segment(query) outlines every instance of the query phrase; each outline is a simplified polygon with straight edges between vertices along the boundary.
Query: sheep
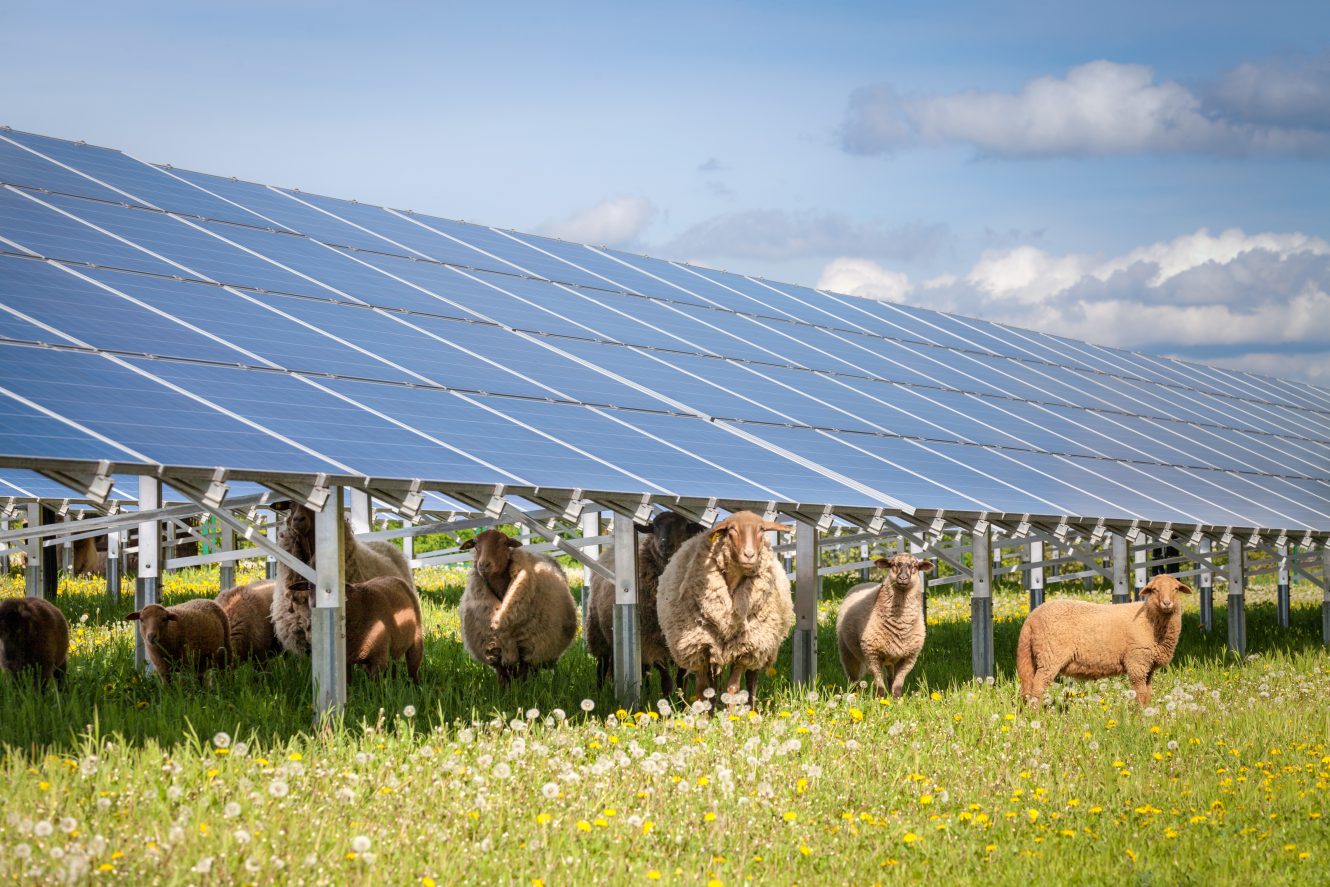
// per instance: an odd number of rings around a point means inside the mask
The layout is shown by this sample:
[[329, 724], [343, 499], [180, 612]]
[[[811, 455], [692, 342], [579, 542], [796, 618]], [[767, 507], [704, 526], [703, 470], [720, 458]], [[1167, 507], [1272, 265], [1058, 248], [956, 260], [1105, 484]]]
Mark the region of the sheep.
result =
[[522, 542], [496, 530], [487, 530], [460, 545], [460, 549], [476, 551], [460, 605], [462, 638], [465, 649], [476, 661], [494, 668], [501, 687], [515, 678], [524, 678], [531, 667], [552, 666], [570, 645], [576, 633], [578, 621], [577, 610], [562, 568], [550, 557], [521, 549]]
[[727, 665], [730, 669], [726, 692], [732, 700], [738, 695], [741, 676], [746, 672], [748, 700], [755, 701], [758, 672], [773, 665], [783, 642], [795, 622], [788, 577], [766, 540], [765, 532], [792, 532], [792, 528], [745, 511], [734, 513], [706, 533], [690, 539], [680, 547], [660, 578], [657, 596], [658, 618], [673, 660], [696, 677], [696, 692], [704, 697]]
[[264, 580], [223, 590], [215, 600], [226, 614], [229, 624], [229, 640], [233, 664], [252, 658], [261, 661], [281, 653], [283, 648], [275, 634], [271, 614], [275, 585], [274, 580]]
[[887, 572], [880, 583], [870, 582], [857, 585], [848, 592], [841, 606], [837, 621], [838, 652], [848, 680], [859, 681], [866, 667], [873, 678], [876, 696], [885, 697], [888, 684], [894, 698], [902, 697], [906, 678], [916, 662], [925, 642], [926, 628], [922, 610], [924, 574], [935, 568], [933, 562], [907, 554], [897, 554], [890, 558], [879, 558], [874, 563]]
[[[308, 654], [310, 650], [310, 604], [305, 581], [279, 561], [271, 613], [275, 633], [284, 648], [293, 653]], [[382, 541], [361, 543], [356, 540], [348, 521], [342, 522], [345, 575], [347, 584], [359, 583], [380, 576], [400, 577], [416, 597], [410, 566], [402, 552], [390, 543]], [[315, 566], [315, 525], [314, 512], [303, 505], [292, 503], [279, 535], [279, 542], [284, 550], [310, 566]]]
[[97, 540], [94, 536], [76, 540], [72, 544], [72, 572], [78, 574], [105, 575], [107, 562], [107, 552], [98, 548]]
[[385, 673], [393, 661], [404, 658], [411, 682], [420, 685], [419, 671], [423, 656], [423, 632], [419, 600], [412, 586], [398, 576], [382, 576], [346, 586], [346, 663], [364, 667], [371, 678], [377, 678]]
[[69, 642], [68, 624], [62, 612], [44, 598], [25, 598], [12, 598], [0, 601], [0, 662], [6, 670], [17, 675], [27, 669], [32, 669], [35, 679], [40, 683], [63, 678], [67, 669]]
[[[659, 623], [656, 603], [658, 582], [666, 566], [681, 544], [702, 531], [702, 526], [669, 510], [654, 517], [650, 524], [637, 524], [636, 529], [641, 535], [637, 550], [637, 582], [640, 647], [643, 672], [653, 667], [659, 672], [662, 696], [668, 697], [674, 692], [675, 678], [672, 673], [675, 667]], [[615, 597], [615, 584], [597, 574], [592, 575], [585, 628], [587, 646], [597, 662], [597, 686], [601, 687], [613, 671], [613, 612]], [[612, 573], [615, 568], [615, 550], [610, 546], [597, 561]]]
[[1178, 592], [1193, 594], [1192, 589], [1169, 574], [1158, 575], [1140, 590], [1140, 601], [1130, 604], [1098, 604], [1075, 600], [1050, 600], [1034, 609], [1025, 622], [1018, 638], [1016, 668], [1022, 697], [1034, 704], [1040, 703], [1049, 684], [1060, 674], [1089, 680], [1126, 674], [1140, 706], [1150, 703], [1152, 673], [1171, 662], [1181, 632], [1181, 607]]
[[126, 620], [139, 622], [145, 650], [152, 665], [164, 681], [169, 681], [171, 674], [181, 667], [194, 670], [201, 678], [209, 668], [224, 668], [228, 662], [230, 647], [230, 627], [225, 611], [213, 599], [199, 598], [168, 607], [153, 603], [127, 615]]

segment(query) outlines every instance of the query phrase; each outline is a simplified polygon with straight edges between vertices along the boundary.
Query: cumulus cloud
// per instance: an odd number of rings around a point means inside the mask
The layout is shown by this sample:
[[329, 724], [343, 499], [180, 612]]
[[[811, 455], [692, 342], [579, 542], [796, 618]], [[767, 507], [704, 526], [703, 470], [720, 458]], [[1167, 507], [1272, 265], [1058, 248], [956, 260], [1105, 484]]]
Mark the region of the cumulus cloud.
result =
[[[915, 285], [904, 276], [877, 266], [873, 275], [851, 259], [839, 258], [826, 266], [820, 287], [875, 299], [881, 292], [902, 294], [940, 309], [1108, 345], [1204, 359], [1236, 368], [1265, 371], [1327, 383], [1330, 375], [1330, 242], [1298, 233], [1248, 233], [1235, 229], [1213, 234], [1204, 229], [1171, 240], [1147, 245], [1119, 256], [1057, 255], [1028, 245], [985, 252], [966, 275], [938, 278]], [[858, 277], [846, 270], [858, 268]]]
[[1330, 51], [1317, 57], [1288, 60], [1283, 59], [1245, 63], [1225, 73], [1214, 89], [1210, 98], [1215, 106], [1223, 111], [1253, 122], [1301, 126], [1324, 129], [1330, 128]]
[[816, 284], [817, 288], [888, 302], [903, 302], [913, 288], [906, 274], [890, 270], [871, 260], [839, 257], [826, 266]]
[[888, 84], [865, 86], [853, 92], [841, 131], [842, 148], [854, 154], [880, 154], [915, 145], [968, 144], [982, 154], [1005, 156], [1068, 156], [1133, 154], [1322, 155], [1330, 152], [1330, 134], [1308, 108], [1317, 96], [1317, 75], [1256, 66], [1231, 72], [1215, 95], [1229, 97], [1208, 107], [1205, 99], [1177, 81], [1159, 81], [1151, 67], [1100, 60], [1070, 69], [1063, 77], [1045, 76], [1028, 81], [1017, 93], [972, 90], [944, 95], [904, 97]]
[[656, 208], [647, 198], [638, 196], [622, 196], [605, 200], [593, 206], [578, 211], [561, 221], [547, 223], [538, 229], [539, 233], [575, 242], [611, 246], [624, 246], [633, 243], [657, 214]]
[[840, 214], [818, 211], [749, 210], [719, 215], [692, 226], [662, 248], [668, 254], [685, 258], [736, 257], [775, 260], [798, 258], [825, 258], [848, 252], [859, 256], [902, 260], [934, 255], [948, 235], [944, 225], [911, 224], [892, 226], [877, 222], [858, 222]]

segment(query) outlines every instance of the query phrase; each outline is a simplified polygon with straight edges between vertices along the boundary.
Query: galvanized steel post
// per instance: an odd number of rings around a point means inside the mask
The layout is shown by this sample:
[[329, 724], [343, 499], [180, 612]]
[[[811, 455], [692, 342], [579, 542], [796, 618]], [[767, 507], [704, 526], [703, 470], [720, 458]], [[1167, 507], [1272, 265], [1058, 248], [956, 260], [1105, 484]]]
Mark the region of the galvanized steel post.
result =
[[1045, 577], [1044, 568], [1041, 564], [1045, 557], [1045, 547], [1043, 541], [1031, 541], [1027, 546], [1029, 566], [1025, 569], [1025, 577], [1029, 600], [1029, 608], [1033, 610], [1044, 602], [1045, 596]]
[[[583, 539], [592, 538], [599, 535], [600, 527], [600, 512], [596, 510], [589, 510], [582, 513], [578, 520], [579, 532]], [[584, 627], [587, 623], [587, 619], [590, 597], [590, 588], [593, 575], [589, 567], [582, 565], [582, 586], [580, 598], [581, 614], [581, 622]], [[600, 546], [587, 546], [582, 549], [589, 557], [598, 558], [600, 554]], [[585, 634], [582, 642], [586, 643]]]
[[1242, 542], [1235, 538], [1230, 541], [1228, 547], [1228, 599], [1227, 616], [1229, 649], [1241, 655], [1246, 654], [1245, 586], [1245, 553]]
[[[1213, 629], [1213, 582], [1214, 572], [1208, 564], [1200, 564], [1199, 583], [1199, 617], [1201, 630], [1208, 633]], [[1207, 559], [1213, 557], [1213, 548], [1211, 540], [1207, 537], [1201, 539], [1198, 546], [1198, 554]]]
[[794, 593], [795, 625], [792, 652], [792, 677], [796, 684], [810, 686], [817, 680], [817, 605], [820, 594], [820, 578], [818, 574], [818, 542], [819, 532], [815, 524], [802, 521], [795, 521], [795, 584]]
[[1122, 533], [1111, 533], [1112, 573], [1113, 581], [1112, 602], [1116, 604], [1129, 603], [1132, 598], [1132, 591], [1128, 578], [1128, 541]]
[[[138, 569], [135, 592], [135, 610], [142, 610], [145, 606], [160, 602], [160, 573], [163, 554], [160, 523], [156, 520], [148, 520], [138, 523]], [[145, 512], [162, 507], [162, 484], [156, 477], [139, 476], [138, 508]], [[142, 622], [137, 622], [135, 630], [135, 665], [146, 673], [152, 672], [152, 667], [147, 658], [141, 630]]]
[[1323, 644], [1330, 647], [1330, 540], [1321, 541], [1322, 549], [1322, 573], [1323, 595], [1322, 611], [1323, 625]]
[[636, 528], [633, 519], [617, 513], [613, 519], [613, 539], [615, 559], [615, 601], [613, 623], [614, 645], [614, 678], [616, 699], [621, 707], [630, 711], [637, 705], [641, 693], [642, 673], [638, 610], [638, 581]]
[[[231, 527], [218, 521], [218, 528], [219, 532], [217, 548], [219, 552], [229, 553], [235, 550], [235, 533]], [[236, 585], [235, 576], [236, 572], [235, 561], [222, 561], [219, 567], [219, 585], [221, 590], [228, 589]]]
[[[271, 518], [271, 522], [267, 530], [267, 535], [270, 541], [275, 545], [278, 543], [279, 527], [279, 514], [275, 509], [269, 512]], [[265, 576], [269, 579], [275, 579], [277, 574], [277, 562], [275, 558], [269, 555], [266, 560]]]
[[343, 489], [334, 485], [329, 491], [329, 496], [322, 509], [315, 516], [315, 555], [317, 579], [311, 611], [311, 642], [314, 703], [316, 722], [325, 722], [340, 711], [346, 702], [347, 682], [345, 607], [345, 556], [343, 534]]
[[1288, 628], [1290, 624], [1290, 614], [1291, 602], [1290, 589], [1289, 548], [1287, 544], [1276, 546], [1278, 565], [1277, 590], [1277, 609], [1278, 623], [1281, 628]]
[[108, 598], [112, 603], [119, 603], [121, 590], [121, 531], [113, 528], [107, 535], [106, 577]]
[[[58, 551], [56, 546], [46, 546], [40, 536], [29, 537], [27, 554], [26, 583], [26, 594], [30, 597], [40, 597], [53, 602], [57, 598], [59, 573], [58, 568]], [[57, 522], [54, 511], [38, 503], [27, 505], [27, 526], [34, 529]]]
[[972, 534], [972, 593], [971, 600], [972, 656], [973, 673], [978, 679], [995, 676], [991, 562], [991, 528], [986, 524], [982, 530], [975, 530]]

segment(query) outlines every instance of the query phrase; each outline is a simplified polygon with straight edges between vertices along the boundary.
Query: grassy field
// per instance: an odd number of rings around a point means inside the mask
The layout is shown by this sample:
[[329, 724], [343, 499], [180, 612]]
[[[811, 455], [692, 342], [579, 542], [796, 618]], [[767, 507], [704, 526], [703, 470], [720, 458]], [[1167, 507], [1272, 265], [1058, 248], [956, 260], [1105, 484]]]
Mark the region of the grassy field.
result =
[[[1250, 652], [1245, 662], [1225, 655], [1223, 606], [1211, 636], [1199, 632], [1191, 600], [1175, 664], [1155, 680], [1155, 705], [1141, 713], [1121, 680], [1059, 687], [1054, 707], [1033, 712], [1018, 705], [1010, 670], [1025, 596], [1001, 589], [996, 597], [999, 680], [988, 686], [970, 680], [968, 596], [932, 597], [928, 644], [902, 701], [885, 704], [846, 684], [834, 654], [834, 609], [849, 580], [829, 581], [819, 640], [821, 685], [812, 693], [790, 687], [786, 658], [755, 712], [707, 718], [680, 706], [617, 713], [610, 693], [595, 690], [593, 663], [578, 642], [555, 669], [502, 693], [488, 671], [466, 659], [458, 639], [459, 571], [421, 574], [428, 633], [423, 687], [400, 678], [375, 685], [356, 675], [342, 728], [330, 736], [311, 736], [309, 663], [289, 659], [166, 687], [134, 673], [128, 604], [109, 605], [99, 580], [66, 580], [60, 598], [75, 638], [65, 686], [43, 693], [0, 679], [0, 776], [6, 788], [0, 820], [0, 878], [13, 883], [103, 881], [148, 884], [438, 884], [463, 882], [541, 885], [665, 882], [686, 884], [940, 882], [1030, 883], [1325, 883], [1330, 848], [1330, 656], [1320, 645], [1319, 588], [1295, 585], [1292, 630], [1277, 629], [1271, 588], [1256, 586], [1249, 597]], [[167, 601], [216, 592], [216, 573], [200, 570], [167, 578]], [[0, 579], [0, 595], [21, 594], [18, 578]]]

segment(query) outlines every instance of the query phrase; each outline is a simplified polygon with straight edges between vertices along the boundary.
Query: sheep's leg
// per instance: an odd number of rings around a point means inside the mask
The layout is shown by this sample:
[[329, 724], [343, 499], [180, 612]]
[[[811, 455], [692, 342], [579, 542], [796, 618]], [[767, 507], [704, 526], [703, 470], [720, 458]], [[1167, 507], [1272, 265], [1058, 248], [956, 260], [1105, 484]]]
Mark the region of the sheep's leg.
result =
[[1055, 668], [1041, 664], [1034, 673], [1028, 697], [1029, 702], [1034, 705], [1042, 704], [1045, 692], [1060, 672], [1066, 663], [1062, 663]]
[[419, 687], [420, 681], [419, 673], [421, 664], [423, 660], [423, 640], [418, 636], [411, 647], [407, 652], [405, 658], [409, 676], [413, 683]]
[[507, 687], [510, 682], [511, 678], [508, 668], [500, 663], [494, 663], [493, 666], [496, 672], [498, 683], [501, 689]]
[[1152, 690], [1148, 675], [1137, 674], [1128, 674], [1131, 687], [1135, 693], [1139, 705], [1143, 708], [1149, 704], [1152, 696]]
[[726, 687], [726, 691], [729, 696], [730, 701], [727, 706], [732, 709], [737, 704], [735, 698], [741, 688], [741, 684], [744, 674], [744, 669], [741, 668], [738, 663], [734, 663], [731, 667]]
[[598, 690], [603, 688], [606, 682], [612, 674], [612, 657], [597, 656], [596, 659], [596, 685]]
[[664, 663], [658, 663], [654, 666], [660, 677], [661, 695], [662, 698], [668, 698], [674, 693], [674, 681], [669, 669]]
[[702, 668], [696, 672], [695, 687], [695, 699], [701, 700], [705, 699], [706, 690], [711, 688], [714, 682], [710, 659], [710, 651], [708, 650], [703, 653]]
[[900, 661], [893, 667], [893, 678], [891, 688], [893, 697], [897, 699], [902, 697], [906, 679], [917, 661], [918, 653], [916, 653]]
[[746, 672], [746, 688], [748, 695], [748, 705], [751, 707], [755, 706], [756, 698], [756, 691], [759, 674], [759, 670], [753, 669]]
[[875, 696], [885, 697], [887, 692], [887, 687], [884, 675], [883, 663], [880, 658], [870, 656], [866, 664], [873, 678]]

